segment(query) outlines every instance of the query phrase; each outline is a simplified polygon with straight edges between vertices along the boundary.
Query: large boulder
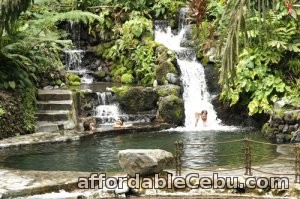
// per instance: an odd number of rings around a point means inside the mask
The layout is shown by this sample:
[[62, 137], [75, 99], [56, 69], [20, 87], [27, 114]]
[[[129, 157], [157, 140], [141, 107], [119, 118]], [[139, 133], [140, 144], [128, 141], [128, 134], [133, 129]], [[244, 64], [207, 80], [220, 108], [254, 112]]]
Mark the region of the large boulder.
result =
[[117, 97], [117, 101], [118, 101], [120, 105], [122, 110], [128, 113], [135, 113], [145, 111], [150, 111], [157, 108], [158, 94], [154, 91], [152, 87], [144, 87], [138, 86], [140, 87], [124, 87], [121, 89], [114, 89], [115, 92]]
[[161, 120], [170, 124], [179, 125], [183, 125], [185, 117], [184, 112], [184, 103], [182, 99], [174, 95], [168, 95], [170, 96], [163, 97], [160, 101], [159, 103], [158, 114]]
[[173, 157], [172, 153], [159, 149], [126, 149], [128, 150], [123, 150], [119, 151], [118, 156], [119, 162], [122, 168], [128, 175], [132, 177], [136, 174], [140, 174], [141, 176], [145, 176], [161, 172], [162, 171], [173, 166], [174, 157]]

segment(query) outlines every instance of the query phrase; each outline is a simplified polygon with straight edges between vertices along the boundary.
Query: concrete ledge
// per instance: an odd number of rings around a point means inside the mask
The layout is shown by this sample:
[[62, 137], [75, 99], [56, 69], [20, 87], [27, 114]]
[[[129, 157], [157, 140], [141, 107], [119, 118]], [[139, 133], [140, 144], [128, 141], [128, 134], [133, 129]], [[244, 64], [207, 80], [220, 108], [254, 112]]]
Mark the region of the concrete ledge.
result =
[[4, 139], [0, 141], [0, 149], [18, 148], [21, 147], [31, 145], [45, 144], [49, 143], [66, 142], [83, 139], [85, 137], [93, 135], [112, 134], [118, 134], [123, 133], [121, 134], [127, 133], [140, 132], [159, 131], [159, 130], [171, 128], [172, 126], [165, 124], [150, 124], [148, 125], [138, 125], [126, 128], [115, 128], [111, 127], [99, 128], [93, 131], [84, 131], [68, 130], [64, 130], [57, 132], [42, 132], [31, 134], [18, 136]]

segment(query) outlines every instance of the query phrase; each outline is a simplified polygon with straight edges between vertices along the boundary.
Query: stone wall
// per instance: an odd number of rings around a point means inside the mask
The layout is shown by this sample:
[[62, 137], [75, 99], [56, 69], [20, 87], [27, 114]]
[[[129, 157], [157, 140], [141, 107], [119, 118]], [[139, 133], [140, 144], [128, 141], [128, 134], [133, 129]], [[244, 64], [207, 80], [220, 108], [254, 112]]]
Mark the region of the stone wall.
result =
[[266, 136], [265, 137], [277, 143], [299, 142], [300, 142], [300, 109], [296, 109], [298, 110], [289, 110], [285, 111], [281, 110], [277, 110], [272, 116], [271, 114], [270, 120], [266, 123], [264, 125], [262, 129], [262, 133]]

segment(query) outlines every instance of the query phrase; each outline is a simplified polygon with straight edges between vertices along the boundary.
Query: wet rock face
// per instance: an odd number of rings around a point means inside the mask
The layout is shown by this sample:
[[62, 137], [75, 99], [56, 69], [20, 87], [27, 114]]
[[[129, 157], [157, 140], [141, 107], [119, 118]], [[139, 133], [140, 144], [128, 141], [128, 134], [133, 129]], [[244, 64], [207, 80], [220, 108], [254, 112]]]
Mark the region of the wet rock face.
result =
[[178, 125], [178, 126], [183, 125], [185, 119], [184, 110], [184, 103], [182, 99], [174, 95], [168, 95], [170, 96], [163, 97], [160, 101], [159, 103], [158, 114], [159, 119], [167, 123], [171, 124]]
[[157, 173], [159, 173], [165, 169], [169, 168], [173, 165], [173, 161], [174, 159], [172, 153], [159, 149], [126, 149], [128, 150], [123, 150], [119, 151], [118, 156], [119, 162], [123, 170], [130, 176], [134, 177], [136, 173], [142, 175], [140, 176], [145, 176]]
[[218, 84], [218, 75], [219, 75], [217, 70], [215, 66], [211, 64], [206, 64], [208, 65], [204, 65], [205, 79], [207, 83], [207, 87], [208, 91], [211, 95], [213, 95], [217, 94], [221, 92], [220, 86]]
[[271, 116], [269, 122], [265, 123], [262, 129], [262, 133], [269, 139], [277, 143], [299, 142], [300, 142], [300, 109], [296, 110], [294, 110], [282, 112], [283, 111], [278, 110]]
[[235, 106], [230, 106], [229, 103], [219, 101], [219, 95], [217, 95], [217, 96], [213, 98], [211, 103], [213, 104], [214, 108], [217, 113], [217, 117], [222, 120], [222, 123], [226, 124], [224, 125], [242, 126], [260, 128], [262, 124], [268, 120], [267, 116], [265, 115], [259, 115], [255, 117], [250, 117], [248, 114], [248, 109], [244, 107], [239, 104], [233, 105]]

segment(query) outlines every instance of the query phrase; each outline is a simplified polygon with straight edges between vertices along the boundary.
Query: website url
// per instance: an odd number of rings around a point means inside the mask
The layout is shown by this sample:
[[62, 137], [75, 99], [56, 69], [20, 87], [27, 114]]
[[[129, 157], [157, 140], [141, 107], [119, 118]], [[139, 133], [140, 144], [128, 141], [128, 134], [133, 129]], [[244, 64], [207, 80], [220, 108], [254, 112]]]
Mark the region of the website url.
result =
[[263, 189], [267, 188], [274, 189], [289, 189], [289, 179], [286, 177], [249, 177], [242, 179], [238, 177], [223, 177], [218, 175], [218, 173], [213, 173], [211, 177], [202, 177], [197, 173], [191, 173], [185, 176], [173, 176], [170, 172], [165, 176], [161, 176], [158, 174], [156, 174], [152, 177], [141, 177], [140, 174], [136, 174], [135, 177], [127, 177], [121, 176], [113, 177], [109, 177], [104, 173], [91, 173], [90, 177], [79, 177], [77, 185], [79, 189], [101, 189], [105, 188], [112, 189], [117, 189], [115, 188], [123, 189], [125, 183], [129, 188], [136, 189], [141, 189], [139, 188], [148, 189], [174, 189], [172, 188], [181, 189], [187, 188], [194, 189], [222, 189], [226, 188], [231, 189], [235, 189], [239, 188], [244, 189], [257, 189], [255, 188]]

